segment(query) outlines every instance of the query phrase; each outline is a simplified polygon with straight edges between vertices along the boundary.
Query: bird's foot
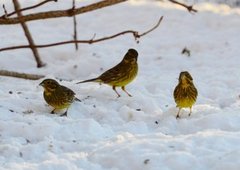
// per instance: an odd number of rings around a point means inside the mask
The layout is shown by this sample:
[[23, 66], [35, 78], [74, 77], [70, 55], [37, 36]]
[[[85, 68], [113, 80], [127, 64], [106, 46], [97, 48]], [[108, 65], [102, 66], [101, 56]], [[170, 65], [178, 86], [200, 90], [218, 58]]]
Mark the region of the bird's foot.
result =
[[178, 115], [177, 114], [176, 119], [180, 119], [180, 116]]
[[67, 111], [65, 112], [61, 115], [60, 116], [60, 117], [67, 116]]

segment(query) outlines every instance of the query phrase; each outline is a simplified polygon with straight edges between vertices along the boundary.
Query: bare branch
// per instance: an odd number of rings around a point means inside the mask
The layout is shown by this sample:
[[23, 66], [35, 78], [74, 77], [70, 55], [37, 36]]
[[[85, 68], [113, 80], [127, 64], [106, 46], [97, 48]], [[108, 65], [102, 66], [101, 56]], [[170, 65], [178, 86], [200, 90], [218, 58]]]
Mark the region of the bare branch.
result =
[[[74, 35], [73, 36], [74, 40], [77, 41], [77, 26], [76, 15], [73, 16], [74, 32]], [[75, 7], [75, 0], [73, 0], [73, 6], [72, 8], [74, 11]], [[78, 43], [76, 42], [75, 45], [75, 49], [78, 50]]]
[[[37, 63], [37, 67], [41, 67], [44, 66], [44, 65], [41, 60], [39, 56], [38, 52], [36, 48], [33, 40], [29, 30], [25, 22], [21, 20], [20, 23], [24, 31], [25, 35], [26, 36], [29, 43], [29, 47], [30, 47], [34, 55], [35, 59]], [[19, 0], [13, 0], [15, 11], [16, 9], [17, 14], [21, 19], [22, 15], [20, 11], [19, 12], [20, 6], [20, 5], [18, 1]]]
[[[61, 45], [75, 43], [80, 43], [91, 44], [106, 40], [112, 39], [119, 36], [126, 34], [132, 34], [137, 42], [138, 44], [138, 39], [141, 37], [146, 35], [156, 29], [160, 24], [163, 18], [163, 16], [162, 16], [154, 27], [145, 32], [141, 34], [140, 35], [137, 31], [131, 30], [124, 31], [113, 35], [97, 39], [93, 39], [95, 38], [95, 33], [93, 38], [89, 40], [73, 40], [60, 42], [49, 44], [41, 45], [37, 45], [33, 47], [40, 48], [44, 48], [48, 47]], [[15, 46], [3, 48], [0, 49], [0, 52], [3, 51], [19, 49], [25, 48], [29, 48], [31, 46], [27, 45], [22, 45], [20, 46]]]
[[37, 80], [45, 77], [44, 75], [40, 75], [32, 74], [21, 73], [10, 71], [4, 70], [0, 70], [0, 75], [2, 76], [6, 76], [20, 78], [32, 80]]
[[74, 15], [76, 15], [88, 12], [102, 8], [124, 2], [128, 0], [104, 0], [99, 2], [75, 9], [60, 10], [54, 11], [50, 11], [37, 13], [29, 14], [24, 16], [11, 18], [0, 18], [0, 25], [7, 24], [5, 25], [12, 24], [17, 24], [21, 22], [22, 21], [26, 22], [29, 21], [44, 19], [51, 18], [67, 17], [71, 17]]
[[[38, 4], [28, 7], [20, 9], [21, 12], [24, 11], [39, 7], [40, 6], [41, 6], [51, 1], [53, 1], [57, 2], [57, 0], [46, 0], [42, 2], [41, 2]], [[6, 18], [11, 16], [17, 13], [16, 11], [12, 12], [6, 15], [6, 12], [4, 16], [3, 14], [0, 18]]]
[[193, 5], [189, 6], [183, 3], [181, 3], [175, 0], [168, 0], [171, 2], [184, 7], [190, 12], [197, 12], [197, 10], [192, 7], [194, 6], [191, 6]]

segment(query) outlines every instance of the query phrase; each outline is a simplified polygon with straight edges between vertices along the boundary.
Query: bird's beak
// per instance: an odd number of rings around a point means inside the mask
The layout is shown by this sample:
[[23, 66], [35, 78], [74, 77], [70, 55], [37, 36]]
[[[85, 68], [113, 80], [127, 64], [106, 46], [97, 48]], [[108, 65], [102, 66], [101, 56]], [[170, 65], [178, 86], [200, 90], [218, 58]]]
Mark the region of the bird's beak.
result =
[[44, 83], [42, 81], [39, 85], [39, 86], [43, 86]]

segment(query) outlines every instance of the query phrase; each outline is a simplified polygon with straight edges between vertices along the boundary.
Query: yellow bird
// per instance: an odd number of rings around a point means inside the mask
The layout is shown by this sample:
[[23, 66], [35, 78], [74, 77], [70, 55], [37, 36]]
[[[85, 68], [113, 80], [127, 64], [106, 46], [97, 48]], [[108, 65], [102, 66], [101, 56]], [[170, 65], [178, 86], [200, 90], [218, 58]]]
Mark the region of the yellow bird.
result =
[[125, 90], [125, 86], [134, 80], [134, 79], [137, 75], [138, 71], [138, 63], [137, 65], [138, 52], [134, 49], [129, 49], [127, 53], [125, 55], [121, 62], [112, 68], [106, 71], [98, 77], [80, 82], [76, 83], [79, 84], [79, 83], [92, 82], [97, 82], [101, 84], [102, 83], [110, 85], [115, 92], [117, 93], [118, 97], [120, 97], [120, 94], [117, 92], [116, 87], [121, 87], [124, 92], [127, 93], [131, 98], [131, 94], [130, 94]]
[[197, 98], [198, 92], [196, 88], [193, 83], [193, 79], [191, 75], [186, 71], [182, 72], [181, 72], [179, 76], [179, 82], [177, 86], [175, 88], [174, 93], [173, 95], [178, 108], [179, 108], [176, 118], [180, 118], [179, 113], [180, 115], [180, 110], [183, 108], [190, 108], [190, 111], [189, 116], [191, 115], [192, 111], [192, 107], [194, 103], [195, 103]]
[[70, 106], [73, 102], [75, 100], [81, 101], [75, 97], [75, 93], [70, 89], [66, 87], [61, 85], [56, 81], [52, 79], [44, 79], [39, 85], [43, 87], [44, 89], [44, 91], [43, 95], [45, 100], [48, 104], [54, 108], [51, 113], [52, 114], [54, 114], [56, 109], [66, 109], [65, 113], [60, 116], [67, 116], [67, 111]]

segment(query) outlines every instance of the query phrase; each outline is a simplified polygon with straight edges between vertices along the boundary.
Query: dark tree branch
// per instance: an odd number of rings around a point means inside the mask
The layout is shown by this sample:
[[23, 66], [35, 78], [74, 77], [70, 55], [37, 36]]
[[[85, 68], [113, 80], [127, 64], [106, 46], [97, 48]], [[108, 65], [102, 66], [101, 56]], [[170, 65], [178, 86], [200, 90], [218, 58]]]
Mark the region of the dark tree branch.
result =
[[190, 12], [197, 12], [197, 10], [192, 7], [194, 6], [191, 6], [193, 5], [189, 6], [183, 3], [181, 3], [175, 0], [168, 0], [171, 2], [184, 7]]
[[128, 0], [104, 0], [93, 4], [92, 4], [82, 7], [74, 9], [63, 10], [51, 11], [37, 13], [29, 14], [24, 16], [11, 18], [0, 18], [0, 25], [17, 24], [21, 22], [22, 21], [26, 22], [29, 21], [44, 19], [54, 18], [65, 17], [71, 17], [74, 15], [76, 15], [88, 12], [102, 8], [124, 2]]
[[3, 76], [13, 77], [27, 79], [33, 80], [37, 80], [45, 77], [44, 75], [40, 75], [32, 74], [21, 73], [10, 71], [4, 70], [0, 70], [0, 75]]
[[[57, 0], [46, 0], [42, 2], [41, 2], [38, 4], [28, 7], [20, 9], [21, 12], [24, 11], [39, 7], [40, 6], [41, 6], [51, 1], [53, 1], [57, 2]], [[12, 12], [6, 15], [6, 12], [4, 16], [3, 14], [0, 18], [6, 18], [11, 16], [17, 13], [16, 11]]]
[[[76, 40], [77, 42], [78, 37], [77, 39], [77, 26], [76, 15], [74, 15], [73, 18], [74, 29], [74, 33], [73, 36], [75, 42]], [[75, 44], [75, 49], [78, 50], [78, 43], [76, 42]], [[75, 8], [75, 0], [73, 0], [73, 11]]]
[[[37, 67], [41, 67], [44, 66], [44, 65], [41, 60], [39, 56], [38, 52], [36, 48], [33, 40], [29, 30], [25, 22], [21, 20], [20, 23], [24, 31], [25, 35], [26, 36], [29, 43], [29, 47], [30, 47], [34, 55], [35, 59], [37, 63]], [[18, 1], [19, 0], [13, 0], [14, 6], [15, 9], [19, 18], [23, 17], [22, 16], [22, 13], [19, 11], [20, 7], [20, 5]]]
[[[112, 39], [125, 34], [132, 34], [137, 42], [138, 44], [138, 39], [143, 36], [144, 36], [149, 33], [156, 29], [160, 24], [163, 18], [163, 16], [162, 16], [154, 27], [140, 34], [137, 31], [131, 30], [124, 31], [113, 35], [97, 39], [93, 39], [95, 38], [95, 33], [93, 38], [89, 40], [73, 40], [60, 42], [49, 44], [41, 45], [37, 45], [33, 47], [39, 48], [43, 48], [55, 46], [67, 44], [76, 43], [80, 43], [91, 44], [106, 40]], [[20, 46], [15, 46], [3, 48], [0, 49], [0, 52], [3, 51], [19, 49], [25, 48], [29, 48], [31, 46], [27, 45], [22, 45]]]

